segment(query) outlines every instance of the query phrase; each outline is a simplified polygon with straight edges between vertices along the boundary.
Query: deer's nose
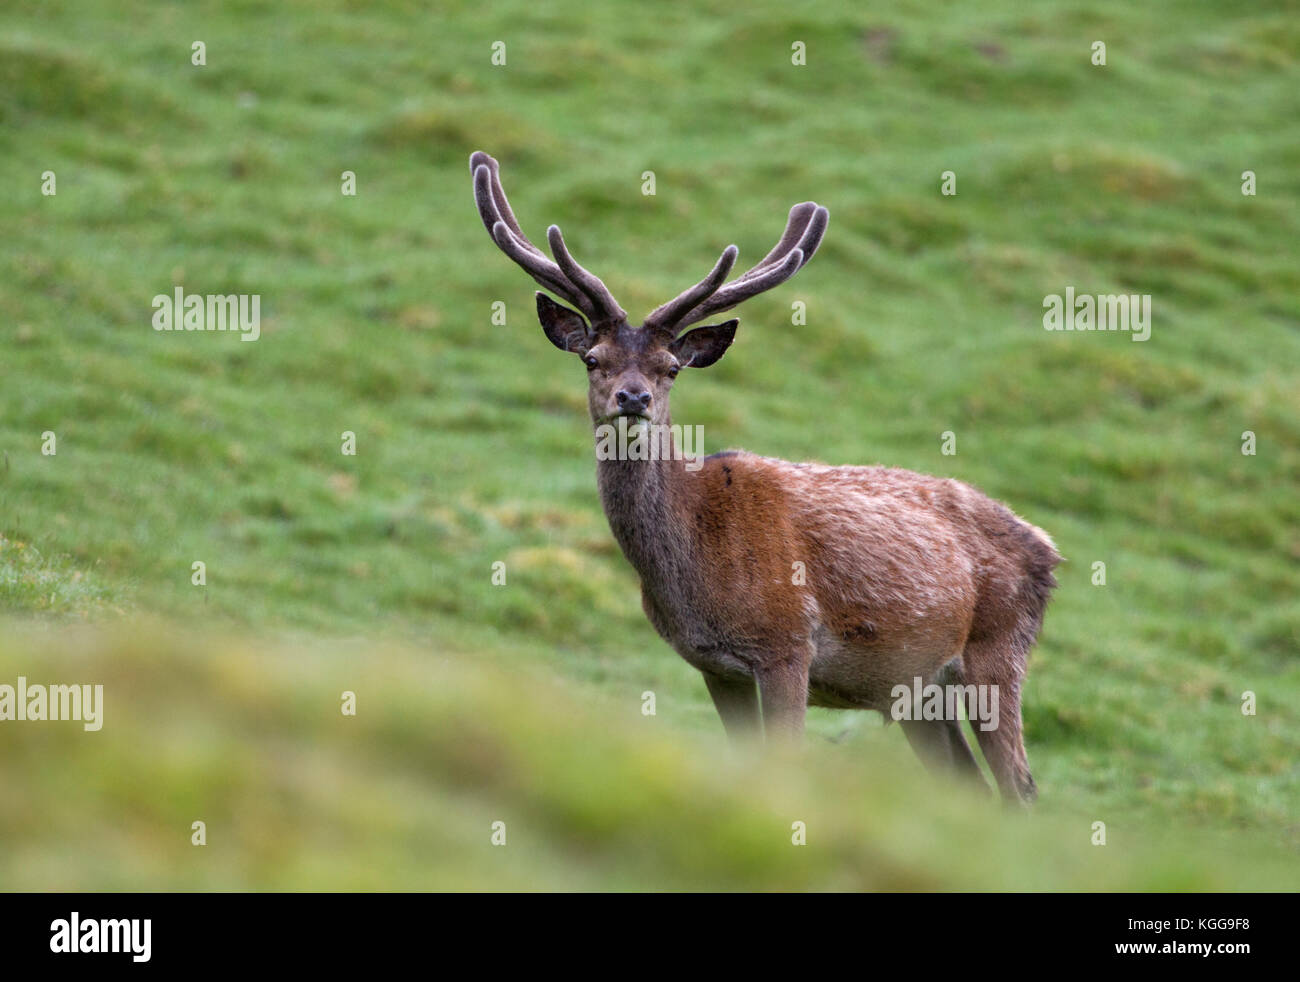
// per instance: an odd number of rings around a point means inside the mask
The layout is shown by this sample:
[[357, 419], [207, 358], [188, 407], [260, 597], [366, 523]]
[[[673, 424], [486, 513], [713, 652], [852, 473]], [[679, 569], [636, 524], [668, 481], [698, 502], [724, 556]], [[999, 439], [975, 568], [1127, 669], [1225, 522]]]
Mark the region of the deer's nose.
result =
[[618, 391], [615, 396], [620, 411], [627, 412], [642, 412], [649, 408], [651, 400], [651, 393], [646, 390], [638, 390], [632, 391], [624, 389]]

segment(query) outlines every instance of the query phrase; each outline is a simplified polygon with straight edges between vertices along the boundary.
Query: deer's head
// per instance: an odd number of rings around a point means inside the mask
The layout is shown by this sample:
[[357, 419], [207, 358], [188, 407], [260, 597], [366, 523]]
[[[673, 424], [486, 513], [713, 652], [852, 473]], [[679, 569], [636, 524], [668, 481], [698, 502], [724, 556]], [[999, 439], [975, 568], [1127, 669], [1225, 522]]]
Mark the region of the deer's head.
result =
[[547, 290], [573, 305], [568, 308], [539, 291], [536, 295], [538, 316], [545, 334], [556, 347], [579, 356], [588, 369], [590, 414], [595, 424], [608, 423], [622, 416], [668, 422], [668, 395], [680, 368], [706, 368], [720, 359], [735, 337], [738, 319], [685, 329], [787, 280], [811, 259], [827, 228], [828, 210], [808, 201], [792, 207], [784, 234], [770, 253], [744, 275], [723, 285], [739, 254], [736, 245], [727, 246], [709, 276], [652, 312], [638, 328], [630, 325], [624, 311], [601, 280], [579, 265], [568, 251], [558, 226], [549, 226], [547, 237], [554, 259], [549, 258], [525, 237], [502, 189], [497, 161], [480, 150], [470, 157], [475, 197], [481, 219], [498, 246]]

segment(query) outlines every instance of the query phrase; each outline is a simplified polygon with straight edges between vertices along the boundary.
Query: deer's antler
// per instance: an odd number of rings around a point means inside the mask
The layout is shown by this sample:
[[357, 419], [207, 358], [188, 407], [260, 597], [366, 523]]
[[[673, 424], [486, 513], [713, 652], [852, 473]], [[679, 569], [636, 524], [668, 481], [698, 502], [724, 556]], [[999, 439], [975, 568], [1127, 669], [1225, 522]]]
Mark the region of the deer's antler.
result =
[[478, 150], [470, 158], [475, 198], [482, 221], [499, 248], [544, 287], [572, 304], [586, 315], [593, 325], [626, 319], [626, 314], [600, 279], [580, 266], [568, 251], [559, 228], [553, 225], [548, 228], [548, 241], [556, 260], [549, 259], [524, 235], [504, 193], [500, 180], [498, 162], [488, 154]]
[[798, 204], [791, 208], [784, 233], [774, 248], [757, 264], [740, 277], [724, 286], [722, 284], [734, 263], [738, 253], [736, 245], [729, 245], [710, 274], [702, 281], [653, 311], [645, 321], [647, 328], [674, 338], [685, 328], [716, 313], [729, 309], [749, 298], [774, 287], [788, 279], [812, 258], [822, 239], [829, 221], [828, 210], [811, 201]]

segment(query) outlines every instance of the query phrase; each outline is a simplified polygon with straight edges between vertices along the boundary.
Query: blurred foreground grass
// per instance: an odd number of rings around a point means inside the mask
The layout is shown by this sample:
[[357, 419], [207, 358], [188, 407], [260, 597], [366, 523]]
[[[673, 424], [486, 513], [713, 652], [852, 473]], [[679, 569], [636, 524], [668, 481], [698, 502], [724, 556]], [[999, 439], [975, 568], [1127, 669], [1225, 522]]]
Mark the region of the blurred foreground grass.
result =
[[[0, 888], [8, 890], [494, 890], [937, 890], [1208, 890], [1293, 888], [1284, 853], [1255, 844], [1112, 821], [1105, 847], [1090, 845], [1093, 816], [1044, 807], [1027, 816], [922, 776], [900, 741], [869, 759], [851, 748], [816, 740], [800, 755], [768, 760], [727, 750], [720, 740], [688, 736], [641, 712], [639, 700], [603, 701], [528, 668], [514, 673], [392, 646], [273, 647], [230, 640], [215, 641], [136, 626], [134, 630], [8, 628], [0, 633], [0, 682], [104, 684], [103, 728], [89, 733], [77, 722], [0, 722]], [[356, 717], [341, 714], [342, 692], [356, 692]], [[206, 822], [207, 845], [190, 844], [194, 821]], [[506, 845], [491, 845], [492, 823], [505, 822]], [[793, 822], [805, 822], [807, 845], [792, 845]]]

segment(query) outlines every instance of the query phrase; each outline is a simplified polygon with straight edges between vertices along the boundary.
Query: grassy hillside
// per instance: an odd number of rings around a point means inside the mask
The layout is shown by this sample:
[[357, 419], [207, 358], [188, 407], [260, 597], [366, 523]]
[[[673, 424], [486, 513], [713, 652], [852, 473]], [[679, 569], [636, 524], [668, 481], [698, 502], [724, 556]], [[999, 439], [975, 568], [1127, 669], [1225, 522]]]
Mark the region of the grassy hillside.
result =
[[[700, 747], [720, 730], [699, 677], [654, 635], [596, 501], [582, 366], [547, 344], [532, 313], [532, 283], [488, 241], [473, 209], [466, 160], [474, 148], [495, 154], [526, 231], [560, 223], [572, 248], [638, 316], [700, 277], [731, 240], [751, 264], [773, 244], [790, 203], [814, 197], [832, 210], [823, 250], [795, 281], [745, 306], [737, 343], [719, 366], [680, 380], [673, 419], [703, 426], [707, 451], [735, 445], [782, 458], [896, 465], [971, 481], [1050, 532], [1067, 558], [1026, 689], [1027, 740], [1046, 825], [1154, 828], [1273, 850], [1270, 870], [1296, 872], [1300, 849], [1300, 283], [1300, 22], [1295, 4], [987, 2], [973, 5], [706, 4], [696, 10], [527, 4], [42, 2], [0, 9], [0, 608], [9, 676], [78, 651], [74, 634], [32, 648], [29, 622], [108, 621], [128, 637], [142, 616], [262, 642], [293, 657], [199, 655], [179, 645], [100, 641], [94, 670], [122, 680], [124, 706], [96, 745], [0, 727], [0, 753], [36, 813], [64, 815], [38, 830], [6, 811], [5, 840], [25, 843], [11, 882], [116, 885], [382, 885], [349, 868], [430, 870], [406, 885], [471, 885], [484, 867], [441, 865], [432, 795], [455, 795], [455, 754], [437, 735], [447, 685], [461, 682], [513, 721], [516, 703], [493, 704], [477, 670], [560, 680], [573, 700], [631, 706], [654, 690], [666, 746]], [[985, 865], [944, 852], [941, 830], [998, 848], [1022, 833], [918, 790], [899, 732], [869, 716], [812, 712], [810, 778], [859, 789], [843, 808], [820, 797], [849, 868], [899, 854], [903, 878], [835, 878], [753, 855], [716, 875], [731, 886], [972, 885]], [[195, 803], [321, 818], [292, 857], [251, 831], [212, 869], [127, 861]], [[229, 685], [319, 684], [321, 694], [403, 681], [399, 711], [360, 717], [350, 738], [288, 705], [261, 731], [203, 690], [226, 663]], [[152, 331], [150, 299], [174, 290], [261, 294], [262, 338]], [[1072, 286], [1080, 293], [1151, 293], [1152, 337], [1044, 332], [1042, 298]], [[570, 743], [592, 758], [593, 733], [541, 709], [500, 739], [559, 744], [548, 784], [523, 787], [486, 766], [503, 791], [560, 812]], [[629, 887], [657, 861], [612, 815], [603, 831], [629, 839], [564, 882]], [[145, 805], [129, 784], [153, 773], [137, 749], [170, 732], [182, 743], [163, 802]], [[63, 794], [111, 763], [88, 806], [107, 823], [137, 815], [117, 850], [80, 824]], [[1023, 886], [1153, 885], [1145, 871], [1088, 873], [1095, 850]], [[911, 848], [874, 821], [898, 797], [928, 811]], [[632, 797], [646, 765], [631, 745], [610, 746], [609, 781]], [[259, 746], [307, 756], [288, 805]], [[351, 637], [386, 653], [335, 664], [334, 644]], [[681, 854], [656, 885], [706, 883]], [[497, 885], [559, 881], [542, 866], [502, 873]], [[372, 783], [379, 809], [337, 791], [354, 777]], [[871, 783], [868, 769], [898, 756], [899, 781]], [[341, 172], [356, 172], [357, 196], [340, 194]], [[1107, 42], [1107, 65], [1089, 63], [1093, 41]], [[155, 707], [188, 707], [160, 729]], [[207, 563], [207, 586], [190, 585], [193, 562]], [[1245, 690], [1258, 695], [1258, 716], [1241, 715]], [[807, 303], [807, 324], [790, 325], [794, 300]], [[939, 194], [946, 170], [957, 174], [957, 196]], [[340, 453], [342, 431], [356, 433], [357, 455]], [[1257, 174], [1258, 194], [1241, 195], [1244, 170]], [[493, 42], [506, 42], [507, 65], [491, 65]], [[1223, 884], [1203, 870], [1174, 883]], [[191, 65], [192, 42], [206, 44], [206, 66]]]

